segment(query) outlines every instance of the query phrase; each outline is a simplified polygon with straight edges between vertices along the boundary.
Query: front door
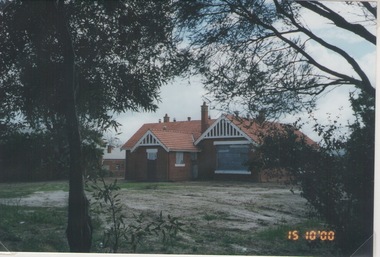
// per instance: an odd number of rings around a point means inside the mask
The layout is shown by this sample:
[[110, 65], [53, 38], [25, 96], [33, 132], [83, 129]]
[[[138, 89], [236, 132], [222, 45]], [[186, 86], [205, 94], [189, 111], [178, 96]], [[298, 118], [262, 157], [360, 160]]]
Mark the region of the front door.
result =
[[156, 162], [158, 161], [154, 160], [147, 160], [148, 164], [147, 162], [147, 177], [148, 181], [155, 181], [156, 179], [156, 172], [157, 174], [156, 166]]
[[198, 178], [198, 166], [197, 157], [197, 153], [191, 153], [191, 172], [192, 178], [193, 180]]
[[147, 180], [150, 181], [155, 181], [157, 178], [157, 149], [147, 149]]

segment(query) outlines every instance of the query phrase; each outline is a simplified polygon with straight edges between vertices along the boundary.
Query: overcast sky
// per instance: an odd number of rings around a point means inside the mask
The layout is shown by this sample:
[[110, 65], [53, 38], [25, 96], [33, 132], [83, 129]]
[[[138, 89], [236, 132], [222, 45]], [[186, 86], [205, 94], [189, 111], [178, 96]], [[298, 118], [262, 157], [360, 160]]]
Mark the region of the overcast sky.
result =
[[[176, 118], [177, 121], [186, 120], [188, 116], [194, 119], [200, 119], [200, 107], [203, 103], [204, 97], [209, 97], [203, 87], [201, 77], [194, 77], [189, 79], [185, 79], [177, 78], [171, 83], [161, 88], [161, 95], [162, 102], [158, 104], [159, 108], [155, 113], [146, 113], [128, 112], [117, 116], [117, 121], [122, 124], [118, 138], [124, 143], [145, 123], [157, 122], [167, 113], [171, 119]], [[350, 52], [353, 57], [363, 66], [374, 85], [375, 75], [376, 47], [353, 35], [336, 29], [324, 19], [313, 13], [309, 13], [304, 17], [307, 17], [309, 27], [319, 35], [330, 42], [338, 45]], [[340, 87], [322, 97], [318, 103], [318, 107], [314, 114], [320, 122], [326, 123], [328, 119], [328, 112], [333, 118], [340, 116], [339, 122], [346, 124], [348, 119], [352, 119], [352, 113], [350, 105], [348, 101], [348, 92], [354, 88], [348, 88]], [[316, 59], [336, 70], [346, 72], [350, 69], [344, 61], [338, 58], [323, 48], [319, 48], [314, 44], [309, 44], [309, 51]], [[319, 141], [318, 136], [311, 130], [311, 125], [303, 127], [303, 132], [313, 139]], [[307, 121], [307, 115], [300, 113], [300, 116], [283, 117], [282, 122], [293, 122], [297, 117], [302, 117], [303, 121]], [[210, 110], [210, 114], [212, 118], [218, 118], [222, 112], [214, 110]], [[349, 10], [343, 8], [343, 3], [334, 2], [332, 4], [336, 6], [341, 5], [338, 9], [348, 14]], [[109, 133], [105, 137], [110, 137], [114, 133]], [[376, 27], [372, 26], [371, 31], [375, 31]]]

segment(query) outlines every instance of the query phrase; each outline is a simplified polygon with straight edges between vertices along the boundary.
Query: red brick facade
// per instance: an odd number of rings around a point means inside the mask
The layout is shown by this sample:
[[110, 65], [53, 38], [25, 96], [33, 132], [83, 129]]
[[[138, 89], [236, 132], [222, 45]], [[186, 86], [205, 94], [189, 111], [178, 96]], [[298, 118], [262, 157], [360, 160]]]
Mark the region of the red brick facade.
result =
[[[183, 152], [184, 164], [180, 165], [176, 165], [176, 152], [167, 152], [161, 147], [140, 147], [133, 152], [126, 151], [126, 157], [127, 165], [125, 173], [125, 179], [129, 180], [152, 181], [178, 181], [189, 180], [192, 178], [191, 171], [191, 153], [187, 152]], [[147, 155], [147, 149], [157, 149], [157, 160], [148, 160]]]
[[117, 177], [124, 177], [125, 169], [125, 159], [103, 159], [102, 167], [110, 172], [112, 176]]
[[179, 181], [197, 179], [241, 179], [262, 182], [283, 180], [286, 176], [275, 177], [272, 173], [248, 170], [248, 163], [260, 141], [260, 137], [274, 127], [281, 129], [281, 124], [268, 122], [263, 124], [251, 119], [247, 119], [229, 115], [224, 115], [213, 121], [208, 116], [208, 110], [205, 102], [201, 107], [201, 120], [174, 121], [170, 122], [170, 117], [166, 114], [162, 122], [145, 124], [123, 145], [122, 149], [126, 150], [126, 163], [125, 178], [129, 180], [168, 181]]

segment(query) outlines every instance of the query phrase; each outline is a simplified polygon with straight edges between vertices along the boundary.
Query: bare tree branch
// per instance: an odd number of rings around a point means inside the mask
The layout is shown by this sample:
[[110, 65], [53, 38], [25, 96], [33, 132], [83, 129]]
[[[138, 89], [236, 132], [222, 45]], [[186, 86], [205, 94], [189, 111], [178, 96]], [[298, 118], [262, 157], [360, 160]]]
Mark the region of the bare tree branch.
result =
[[[363, 26], [359, 24], [353, 24], [344, 19], [343, 17], [327, 7], [320, 2], [319, 2], [298, 1], [299, 4], [305, 8], [306, 8], [332, 21], [336, 26], [356, 34], [373, 44], [376, 45], [376, 36], [371, 33]], [[376, 12], [376, 10], [370, 9], [372, 12]], [[366, 8], [368, 9], [367, 5]]]

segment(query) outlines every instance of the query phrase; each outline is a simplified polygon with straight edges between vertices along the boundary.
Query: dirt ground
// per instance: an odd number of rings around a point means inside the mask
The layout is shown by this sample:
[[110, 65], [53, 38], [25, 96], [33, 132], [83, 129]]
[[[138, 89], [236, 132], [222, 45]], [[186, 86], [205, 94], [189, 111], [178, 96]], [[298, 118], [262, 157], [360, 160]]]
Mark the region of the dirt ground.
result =
[[[120, 196], [128, 214], [151, 213], [158, 214], [161, 210], [164, 215], [168, 214], [178, 217], [187, 224], [194, 224], [198, 227], [203, 228], [224, 229], [228, 228], [234, 231], [257, 231], [272, 225], [281, 224], [290, 224], [300, 222], [306, 219], [306, 201], [299, 194], [297, 190], [292, 193], [289, 186], [274, 184], [243, 182], [203, 181], [201, 182], [177, 182], [167, 187], [152, 187], [133, 189], [121, 189]], [[36, 192], [26, 197], [10, 199], [0, 199], [0, 203], [45, 207], [58, 206], [63, 207], [67, 205], [68, 193], [63, 191], [56, 191], [52, 192]]]
[[[306, 201], [300, 197], [299, 192], [296, 190], [292, 193], [289, 186], [274, 184], [268, 184], [244, 182], [177, 182], [175, 187], [169, 187], [169, 189], [152, 188], [142, 189], [125, 189], [121, 190], [120, 195], [125, 205], [131, 212], [154, 211], [169, 213], [174, 216], [185, 218], [188, 217], [197, 217], [218, 213], [227, 217], [231, 217], [231, 221], [223, 224], [214, 224], [246, 230], [253, 229], [260, 227], [262, 222], [270, 224], [278, 222], [279, 219], [290, 222], [299, 220], [305, 217], [305, 207]], [[36, 192], [28, 196], [20, 198], [14, 198], [0, 199], [0, 203], [15, 205], [39, 207], [63, 207], [67, 205], [68, 197], [68, 192], [60, 191], [55, 191], [51, 192]], [[260, 224], [256, 223], [259, 219]]]

